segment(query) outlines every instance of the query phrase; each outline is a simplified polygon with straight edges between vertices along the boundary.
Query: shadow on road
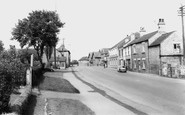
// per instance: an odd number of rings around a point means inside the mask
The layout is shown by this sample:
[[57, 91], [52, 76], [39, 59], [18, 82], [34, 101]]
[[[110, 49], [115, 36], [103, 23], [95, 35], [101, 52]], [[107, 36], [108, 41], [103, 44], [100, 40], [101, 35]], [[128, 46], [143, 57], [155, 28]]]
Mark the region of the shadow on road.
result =
[[26, 107], [23, 111], [23, 114], [21, 115], [34, 115], [34, 110], [36, 106], [37, 100], [37, 96], [33, 95], [31, 95], [28, 100], [28, 103]]

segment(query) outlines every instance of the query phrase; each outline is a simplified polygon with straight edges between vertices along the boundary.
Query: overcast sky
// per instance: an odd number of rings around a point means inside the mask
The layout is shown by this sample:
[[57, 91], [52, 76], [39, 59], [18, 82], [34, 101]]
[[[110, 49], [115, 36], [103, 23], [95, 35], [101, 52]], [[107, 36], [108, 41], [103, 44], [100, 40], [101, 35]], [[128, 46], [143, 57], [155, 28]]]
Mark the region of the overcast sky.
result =
[[166, 26], [166, 31], [171, 31], [176, 30], [181, 33], [181, 19], [177, 11], [181, 5], [185, 5], [185, 0], [0, 0], [0, 12], [1, 16], [0, 21], [0, 31], [1, 35], [0, 40], [2, 40], [6, 49], [8, 49], [10, 45], [16, 45], [16, 48], [20, 48], [18, 42], [10, 40], [11, 36], [12, 29], [18, 21], [18, 19], [22, 19], [28, 16], [28, 13], [34, 10], [56, 10], [60, 17], [61, 21], [66, 23], [64, 27], [61, 30], [59, 36], [60, 40], [58, 44], [58, 48], [62, 43], [62, 39], [65, 38], [65, 42], [66, 48], [71, 51], [72, 59], [78, 59], [83, 56], [87, 56], [89, 52], [96, 51], [102, 48], [110, 48], [128, 35], [134, 32], [138, 32], [140, 27], [145, 27], [146, 33], [158, 30], [157, 29], [157, 23], [159, 18], [164, 18]]

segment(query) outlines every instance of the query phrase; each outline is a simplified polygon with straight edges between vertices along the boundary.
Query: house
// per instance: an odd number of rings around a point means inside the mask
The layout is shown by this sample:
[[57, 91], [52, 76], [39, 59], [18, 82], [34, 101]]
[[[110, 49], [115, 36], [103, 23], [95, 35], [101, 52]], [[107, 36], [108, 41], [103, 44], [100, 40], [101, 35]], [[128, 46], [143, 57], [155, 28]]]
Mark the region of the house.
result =
[[108, 66], [113, 68], [117, 68], [117, 67], [119, 64], [119, 55], [118, 46], [124, 42], [124, 39], [122, 39], [122, 40], [108, 50], [109, 54], [108, 61]]
[[123, 39], [123, 40], [118, 46], [118, 65], [122, 65], [120, 66], [125, 65], [126, 65], [125, 59], [124, 48], [123, 46], [131, 40], [131, 38], [132, 37], [128, 36], [127, 37]]
[[131, 46], [128, 46], [128, 44], [132, 42], [134, 40], [140, 37], [140, 33], [136, 32], [137, 33], [132, 33], [130, 36], [125, 39], [125, 44], [123, 46], [123, 54], [122, 52], [123, 56], [123, 61], [126, 66], [128, 70], [131, 70], [132, 66], [131, 55]]
[[83, 57], [78, 60], [80, 65], [84, 66], [88, 66], [89, 64], [89, 60], [87, 56], [85, 56]]
[[103, 48], [99, 51], [101, 55], [100, 65], [101, 64], [105, 64], [107, 67], [108, 62], [109, 52], [108, 53], [109, 48]]
[[[64, 68], [64, 69], [68, 67], [69, 67], [71, 57], [70, 56], [70, 51], [66, 49], [64, 45], [63, 44], [57, 49], [56, 49], [53, 47], [51, 51], [52, 53], [51, 52], [51, 56], [48, 60], [46, 54], [47, 54], [45, 49], [44, 52], [42, 59], [44, 64], [45, 62], [46, 66], [50, 66], [54, 67], [55, 63], [55, 58], [54, 58], [56, 55], [56, 64], [57, 68], [62, 68], [60, 69]], [[55, 54], [54, 52], [55, 49]]]
[[71, 58], [71, 54], [69, 50], [66, 49], [64, 44], [63, 44], [56, 50], [59, 52], [60, 52], [62, 57], [65, 58], [66, 58], [65, 62], [65, 66], [67, 66], [63, 68], [68, 68], [70, 65]]
[[[175, 31], [171, 31], [173, 32], [170, 32], [163, 34], [150, 44], [149, 45], [149, 58], [150, 66], [149, 68], [151, 73], [163, 75], [167, 75], [167, 70], [166, 73], [162, 72], [162, 69], [164, 65], [169, 66], [174, 68], [182, 63], [183, 49], [182, 38], [178, 36], [177, 32]], [[173, 74], [175, 74], [174, 72]]]
[[148, 50], [148, 39], [149, 39], [155, 36], [158, 32], [159, 31], [155, 31], [144, 35], [139, 38], [137, 38], [134, 40], [129, 44], [128, 44], [127, 48], [129, 45], [131, 48], [131, 53], [132, 51], [131, 55], [132, 67], [132, 71], [143, 72], [149, 72], [148, 66], [149, 68], [149, 62], [148, 57], [149, 59]]
[[88, 57], [90, 65], [95, 65], [99, 66], [100, 64], [101, 56], [100, 52], [92, 52], [90, 53], [89, 53]]

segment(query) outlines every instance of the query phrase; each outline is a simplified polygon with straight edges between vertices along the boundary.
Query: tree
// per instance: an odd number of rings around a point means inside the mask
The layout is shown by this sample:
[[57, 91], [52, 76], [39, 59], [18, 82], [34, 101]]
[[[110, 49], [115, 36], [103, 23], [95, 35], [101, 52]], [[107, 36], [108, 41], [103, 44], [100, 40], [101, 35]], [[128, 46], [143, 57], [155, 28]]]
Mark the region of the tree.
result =
[[38, 58], [36, 50], [32, 49], [21, 49], [19, 50], [18, 51], [18, 57], [22, 63], [26, 64], [30, 64], [31, 62], [30, 63], [32, 53], [34, 57], [34, 61], [38, 61]]
[[13, 37], [10, 39], [15, 40], [17, 40], [20, 44], [21, 48], [23, 48], [25, 46], [29, 47], [33, 46], [37, 53], [40, 62], [42, 65], [42, 58], [45, 46], [46, 47], [55, 47], [58, 40], [57, 34], [59, 33], [59, 28], [63, 27], [64, 23], [61, 22], [57, 13], [53, 11], [48, 11], [42, 10], [44, 11], [34, 11], [30, 13], [28, 17], [18, 21], [18, 24], [13, 29], [12, 33]]
[[1, 53], [4, 49], [3, 45], [4, 47], [4, 45], [2, 41], [0, 39], [0, 55]]

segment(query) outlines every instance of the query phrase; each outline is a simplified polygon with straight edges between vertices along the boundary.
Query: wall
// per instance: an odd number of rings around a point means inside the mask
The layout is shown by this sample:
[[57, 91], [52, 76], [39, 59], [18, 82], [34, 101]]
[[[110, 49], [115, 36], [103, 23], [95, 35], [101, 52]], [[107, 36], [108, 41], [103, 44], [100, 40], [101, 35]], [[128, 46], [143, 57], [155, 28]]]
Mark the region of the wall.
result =
[[[182, 42], [183, 44], [182, 39], [182, 37], [179, 37], [175, 31], [173, 34], [172, 34], [166, 39], [161, 43], [161, 55], [171, 55], [178, 54], [182, 54], [183, 50], [183, 47]], [[174, 51], [174, 43], [180, 43], [181, 51], [181, 53], [178, 53]]]
[[158, 46], [154, 46], [156, 47], [149, 47], [149, 64], [150, 68], [149, 66], [149, 72], [155, 74], [159, 74], [160, 68], [160, 56], [159, 58], [160, 53], [160, 49], [159, 48], [161, 47]]

